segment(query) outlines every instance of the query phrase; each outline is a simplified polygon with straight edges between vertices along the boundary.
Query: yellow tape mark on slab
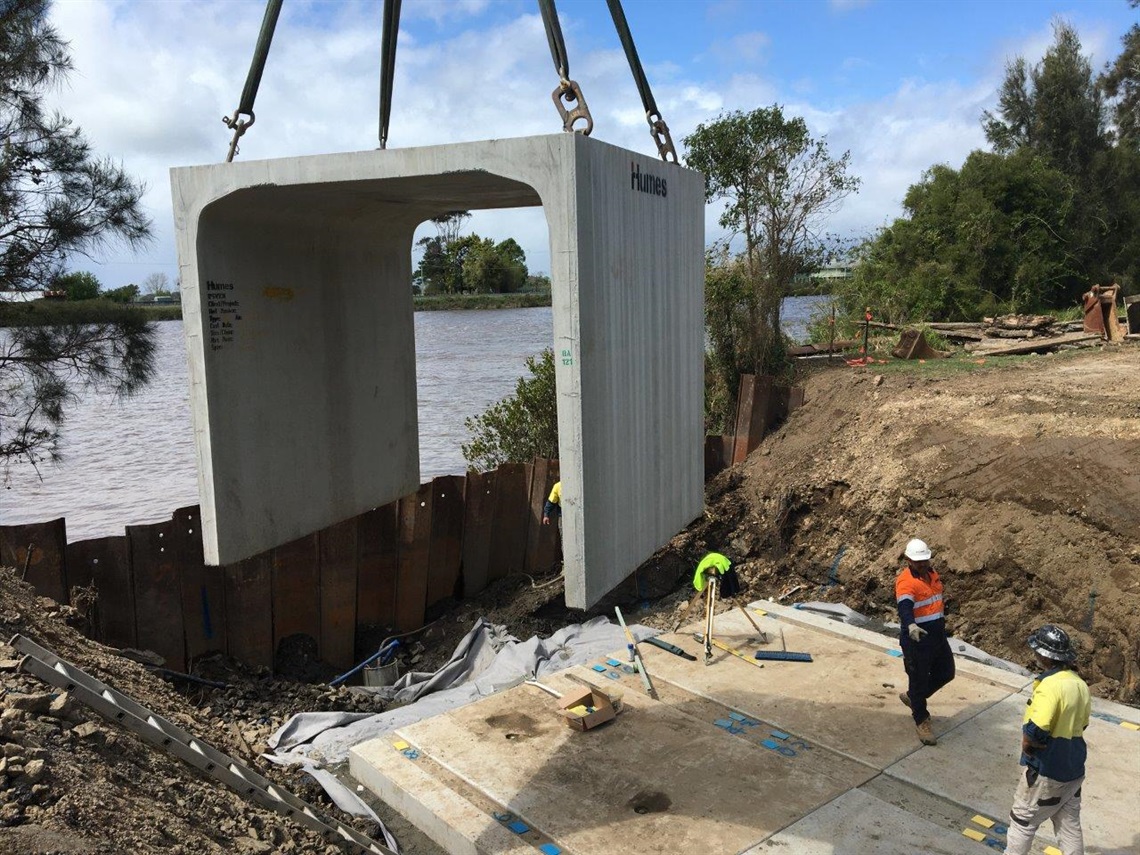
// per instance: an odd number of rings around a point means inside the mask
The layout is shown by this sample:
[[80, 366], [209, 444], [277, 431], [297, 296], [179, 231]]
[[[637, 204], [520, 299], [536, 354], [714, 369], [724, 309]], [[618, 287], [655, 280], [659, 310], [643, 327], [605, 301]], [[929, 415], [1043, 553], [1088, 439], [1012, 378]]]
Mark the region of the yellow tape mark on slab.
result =
[[761, 616], [767, 616], [768, 612], [765, 611], [760, 609], [753, 609], [753, 612]]
[[1120, 726], [1124, 727], [1130, 730], [1136, 731], [1140, 731], [1140, 724], [1135, 723], [1126, 721], [1121, 721]]
[[1044, 851], [1046, 855], [1062, 855], [1062, 851], [1057, 848], [1052, 846], [1047, 846]]
[[986, 839], [986, 835], [978, 830], [970, 828], [967, 828], [962, 831], [963, 835], [978, 842], [982, 842]]
[[396, 750], [401, 751], [405, 750], [410, 747], [408, 742], [401, 740], [391, 743]]
[[988, 828], [992, 828], [996, 822], [981, 815], [976, 815], [970, 820], [976, 824]]

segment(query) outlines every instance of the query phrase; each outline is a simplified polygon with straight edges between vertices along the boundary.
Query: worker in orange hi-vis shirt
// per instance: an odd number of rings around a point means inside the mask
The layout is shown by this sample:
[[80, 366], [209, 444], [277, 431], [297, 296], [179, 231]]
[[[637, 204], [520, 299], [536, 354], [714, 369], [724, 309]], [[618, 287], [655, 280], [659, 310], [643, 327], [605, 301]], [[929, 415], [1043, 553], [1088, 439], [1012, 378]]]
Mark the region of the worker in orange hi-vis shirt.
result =
[[946, 634], [943, 605], [943, 586], [939, 575], [931, 566], [931, 552], [924, 540], [912, 539], [907, 543], [904, 553], [907, 564], [897, 576], [895, 585], [896, 597], [901, 626], [900, 635], [905, 670], [909, 679], [908, 690], [898, 695], [903, 704], [910, 708], [920, 740], [927, 745], [937, 745], [926, 701], [955, 677], [955, 664]]

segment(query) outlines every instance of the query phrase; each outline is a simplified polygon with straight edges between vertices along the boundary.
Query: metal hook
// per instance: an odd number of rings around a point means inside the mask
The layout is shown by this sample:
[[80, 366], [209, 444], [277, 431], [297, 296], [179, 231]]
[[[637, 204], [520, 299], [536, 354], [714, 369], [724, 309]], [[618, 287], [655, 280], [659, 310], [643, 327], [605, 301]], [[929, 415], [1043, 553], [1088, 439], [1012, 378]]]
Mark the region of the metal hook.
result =
[[[589, 137], [593, 129], [593, 120], [581, 90], [577, 82], [563, 78], [558, 86], [552, 93], [552, 98], [563, 121], [563, 127], [565, 132], [577, 132]], [[586, 128], [579, 130], [574, 129], [574, 125], [578, 120], [586, 121]], [[563, 106], [563, 102], [573, 105], [569, 110]]]
[[238, 151], [238, 142], [240, 138], [255, 122], [255, 117], [252, 111], [248, 113], [249, 117], [248, 121], [243, 120], [238, 118], [242, 113], [240, 109], [235, 111], [232, 117], [222, 116], [222, 123], [235, 131], [231, 141], [226, 159], [226, 162], [231, 162]]
[[650, 132], [656, 144], [661, 159], [665, 162], [679, 163], [678, 157], [667, 125], [659, 113], [646, 113], [650, 128]]

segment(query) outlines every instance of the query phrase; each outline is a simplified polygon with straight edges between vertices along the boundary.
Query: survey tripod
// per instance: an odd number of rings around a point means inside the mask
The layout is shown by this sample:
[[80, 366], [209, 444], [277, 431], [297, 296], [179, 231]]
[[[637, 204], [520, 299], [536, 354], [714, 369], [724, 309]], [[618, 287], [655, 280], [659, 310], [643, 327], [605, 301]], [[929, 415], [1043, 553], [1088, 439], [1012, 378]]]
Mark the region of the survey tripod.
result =
[[706, 576], [706, 619], [704, 637], [704, 665], [710, 665], [712, 658], [712, 654], [716, 602], [719, 585], [719, 575], [714, 572], [709, 572]]

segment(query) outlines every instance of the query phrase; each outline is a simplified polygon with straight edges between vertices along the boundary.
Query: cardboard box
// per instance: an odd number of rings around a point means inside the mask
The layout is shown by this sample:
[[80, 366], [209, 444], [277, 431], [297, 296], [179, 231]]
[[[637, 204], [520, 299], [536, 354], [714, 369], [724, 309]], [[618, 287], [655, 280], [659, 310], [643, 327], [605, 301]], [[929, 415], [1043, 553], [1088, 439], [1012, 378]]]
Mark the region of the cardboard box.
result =
[[568, 692], [559, 700], [558, 710], [570, 727], [582, 731], [588, 730], [615, 718], [616, 711], [610, 697], [600, 691], [586, 687]]

